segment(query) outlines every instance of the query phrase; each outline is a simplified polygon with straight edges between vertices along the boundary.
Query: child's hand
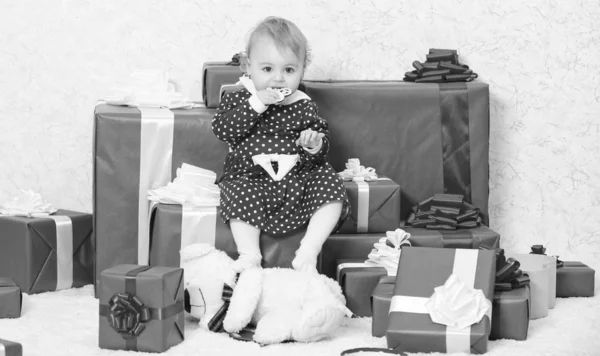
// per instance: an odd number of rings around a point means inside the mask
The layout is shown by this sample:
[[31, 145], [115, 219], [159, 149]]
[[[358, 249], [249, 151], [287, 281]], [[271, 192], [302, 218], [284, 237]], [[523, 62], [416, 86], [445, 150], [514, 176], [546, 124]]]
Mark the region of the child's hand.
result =
[[276, 92], [269, 90], [262, 90], [257, 92], [257, 95], [259, 99], [263, 104], [267, 106], [273, 104], [275, 104], [279, 102], [279, 96]]
[[299, 138], [296, 140], [295, 144], [311, 149], [317, 147], [322, 140], [325, 135], [322, 133], [315, 131], [311, 129], [307, 129], [302, 131]]

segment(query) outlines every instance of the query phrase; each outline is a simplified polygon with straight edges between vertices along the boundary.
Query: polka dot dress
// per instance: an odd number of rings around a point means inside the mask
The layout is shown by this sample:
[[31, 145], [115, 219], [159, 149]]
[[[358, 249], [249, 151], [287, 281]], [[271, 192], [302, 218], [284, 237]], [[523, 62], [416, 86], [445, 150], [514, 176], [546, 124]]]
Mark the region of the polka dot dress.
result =
[[[306, 225], [314, 212], [324, 204], [334, 201], [343, 201], [343, 208], [338, 227], [348, 215], [349, 205], [343, 182], [326, 160], [326, 155], [329, 149], [328, 123], [319, 117], [315, 103], [306, 98], [287, 105], [272, 105], [262, 114], [257, 113], [249, 104], [248, 99], [251, 94], [245, 89], [240, 91], [226, 94], [221, 102], [212, 122], [212, 129], [217, 138], [227, 142], [231, 149], [224, 164], [224, 173], [219, 183], [221, 190], [221, 216], [225, 222], [234, 218], [242, 220], [272, 235], [283, 235]], [[281, 181], [274, 181], [268, 173], [259, 165], [254, 165], [252, 155], [264, 154], [300, 154], [300, 160]], [[325, 134], [320, 151], [314, 154], [309, 153], [295, 143], [302, 131], [309, 128]], [[278, 163], [272, 163], [276, 173]]]

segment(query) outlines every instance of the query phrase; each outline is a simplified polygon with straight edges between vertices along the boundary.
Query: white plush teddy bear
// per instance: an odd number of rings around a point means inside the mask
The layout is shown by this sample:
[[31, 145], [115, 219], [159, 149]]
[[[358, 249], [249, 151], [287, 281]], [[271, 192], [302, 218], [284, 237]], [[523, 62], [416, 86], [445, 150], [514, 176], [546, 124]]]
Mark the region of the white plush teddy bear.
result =
[[302, 342], [313, 342], [329, 337], [343, 321], [344, 316], [352, 314], [345, 306], [345, 299], [338, 284], [328, 277], [312, 273], [280, 268], [253, 268], [242, 272], [236, 282], [236, 274], [232, 268], [233, 260], [225, 253], [207, 244], [192, 244], [181, 250], [181, 257], [186, 283], [187, 311], [194, 317], [200, 319], [200, 324], [206, 327], [224, 305], [223, 296], [224, 285], [230, 286], [233, 290], [228, 308], [223, 321], [223, 329], [230, 333], [238, 333], [249, 324], [256, 325], [253, 340], [261, 344], [271, 344], [291, 340]]

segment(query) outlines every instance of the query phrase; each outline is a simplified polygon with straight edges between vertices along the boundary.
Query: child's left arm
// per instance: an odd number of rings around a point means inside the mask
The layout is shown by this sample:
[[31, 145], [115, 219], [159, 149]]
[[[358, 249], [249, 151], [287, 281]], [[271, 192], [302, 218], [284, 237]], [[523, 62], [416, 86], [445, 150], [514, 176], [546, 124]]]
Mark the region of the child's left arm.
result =
[[325, 158], [329, 150], [330, 144], [330, 134], [328, 128], [328, 122], [319, 116], [317, 107], [314, 102], [310, 102], [306, 107], [304, 112], [302, 114], [302, 131], [300, 137], [296, 142], [299, 145], [303, 147], [303, 151], [311, 162], [317, 162]]

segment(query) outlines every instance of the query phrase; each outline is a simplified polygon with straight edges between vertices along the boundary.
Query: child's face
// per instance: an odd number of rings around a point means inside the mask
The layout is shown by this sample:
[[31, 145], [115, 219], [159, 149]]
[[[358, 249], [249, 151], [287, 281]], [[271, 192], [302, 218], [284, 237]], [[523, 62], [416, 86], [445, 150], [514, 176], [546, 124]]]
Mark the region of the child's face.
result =
[[297, 58], [295, 54], [289, 49], [282, 50], [278, 49], [273, 41], [267, 37], [263, 37], [256, 40], [252, 49], [249, 68], [249, 73], [254, 84], [257, 90], [263, 90], [268, 87], [275, 88], [288, 88], [295, 92], [298, 87], [304, 71], [304, 58]]

